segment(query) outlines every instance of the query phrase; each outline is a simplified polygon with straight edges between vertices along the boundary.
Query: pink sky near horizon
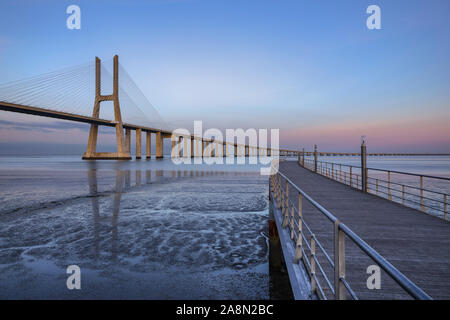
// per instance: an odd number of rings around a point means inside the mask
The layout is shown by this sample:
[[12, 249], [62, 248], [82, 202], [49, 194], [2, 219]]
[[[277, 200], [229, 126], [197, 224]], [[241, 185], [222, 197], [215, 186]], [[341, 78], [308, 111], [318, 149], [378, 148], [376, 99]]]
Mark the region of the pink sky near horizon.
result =
[[302, 128], [287, 130], [282, 130], [280, 139], [285, 145], [292, 146], [305, 146], [306, 149], [312, 149], [314, 144], [321, 146], [323, 151], [325, 149], [332, 151], [351, 151], [358, 150], [361, 140], [361, 136], [365, 134], [368, 147], [373, 151], [400, 152], [433, 152], [450, 153], [450, 127], [446, 119], [409, 119], [408, 121], [372, 122], [363, 124], [347, 123], [331, 124], [307, 128]]
[[[393, 119], [383, 122], [371, 122], [363, 124], [352, 122], [346, 123], [326, 124], [304, 128], [288, 129], [280, 129], [280, 146], [283, 148], [312, 150], [315, 143], [321, 151], [358, 151], [361, 139], [361, 135], [365, 135], [369, 150], [376, 152], [429, 152], [450, 153], [450, 127], [445, 118], [437, 119], [432, 118], [420, 119], [415, 118], [402, 121]], [[79, 128], [55, 129], [50, 128], [42, 131], [49, 124], [59, 123], [63, 126], [67, 121], [49, 119], [27, 116], [39, 121], [34, 121], [35, 126], [27, 130], [5, 125], [0, 125], [0, 143], [27, 143], [31, 142], [42, 143], [49, 143], [86, 144], [88, 136], [88, 124], [85, 130]], [[28, 121], [19, 121], [16, 115], [0, 111], [0, 119], [9, 121], [13, 123], [26, 125]], [[100, 134], [99, 143], [114, 144], [114, 134]], [[113, 133], [112, 127], [107, 129]]]

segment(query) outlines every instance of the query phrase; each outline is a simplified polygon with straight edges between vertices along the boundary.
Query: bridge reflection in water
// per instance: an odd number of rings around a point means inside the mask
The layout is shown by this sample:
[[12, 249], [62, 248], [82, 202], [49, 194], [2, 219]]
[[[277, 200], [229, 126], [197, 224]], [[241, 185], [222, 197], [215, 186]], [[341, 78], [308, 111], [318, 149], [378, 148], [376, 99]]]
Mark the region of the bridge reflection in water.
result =
[[[208, 166], [176, 169], [165, 160], [155, 162], [143, 161], [134, 166], [127, 162], [87, 162], [83, 164], [88, 190], [86, 196], [76, 197], [73, 203], [69, 203], [67, 210], [61, 207], [52, 208], [50, 212], [54, 224], [70, 226], [66, 228], [65, 236], [70, 236], [73, 228], [82, 229], [83, 236], [76, 241], [57, 245], [44, 251], [51, 261], [54, 251], [67, 252], [71, 258], [58, 258], [52, 262], [58, 265], [78, 264], [84, 273], [83, 287], [87, 289], [80, 298], [108, 297], [137, 298], [258, 298], [283, 297], [286, 292], [285, 287], [280, 289], [280, 278], [288, 276], [277, 270], [273, 271], [277, 279], [275, 285], [270, 284], [267, 243], [267, 178], [260, 176], [259, 171], [208, 170]], [[190, 288], [190, 295], [186, 295], [186, 287], [191, 287], [195, 278], [202, 282], [202, 288]], [[144, 277], [139, 290], [129, 288], [139, 277]], [[77, 292], [66, 292], [59, 297], [77, 297]], [[117, 282], [123, 293], [111, 288]], [[61, 242], [57, 233], [54, 237], [56, 243]], [[60, 220], [60, 212], [65, 212]], [[125, 280], [130, 285], [122, 285]]]

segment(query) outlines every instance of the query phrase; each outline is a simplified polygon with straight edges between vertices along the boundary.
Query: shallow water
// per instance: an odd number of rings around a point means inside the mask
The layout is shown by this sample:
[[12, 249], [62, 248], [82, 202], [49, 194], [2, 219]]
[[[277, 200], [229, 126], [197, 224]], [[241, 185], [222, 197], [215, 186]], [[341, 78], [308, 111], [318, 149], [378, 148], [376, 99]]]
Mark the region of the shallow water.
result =
[[[260, 175], [260, 165], [176, 165], [168, 158], [160, 160], [86, 162], [75, 156], [31, 157], [9, 157], [0, 157], [0, 298], [63, 299], [251, 299], [291, 298], [286, 275], [269, 269], [267, 237], [268, 201], [268, 178]], [[403, 158], [368, 158], [370, 167], [450, 177], [450, 157]], [[77, 264], [81, 269], [81, 290], [68, 290], [66, 267]], [[324, 158], [324, 161], [359, 165], [359, 158]], [[450, 192], [448, 183], [438, 184], [426, 181], [426, 186], [444, 192]], [[404, 183], [417, 184], [415, 180], [393, 177]]]
[[[76, 157], [1, 157], [0, 165], [0, 298], [77, 299], [101, 298], [192, 299], [270, 299], [270, 284], [267, 241], [268, 193], [267, 177], [259, 175], [259, 166], [175, 166], [169, 158], [161, 161], [97, 162], [85, 162]], [[68, 290], [66, 268], [70, 265], [78, 265], [81, 269], [81, 290]]]

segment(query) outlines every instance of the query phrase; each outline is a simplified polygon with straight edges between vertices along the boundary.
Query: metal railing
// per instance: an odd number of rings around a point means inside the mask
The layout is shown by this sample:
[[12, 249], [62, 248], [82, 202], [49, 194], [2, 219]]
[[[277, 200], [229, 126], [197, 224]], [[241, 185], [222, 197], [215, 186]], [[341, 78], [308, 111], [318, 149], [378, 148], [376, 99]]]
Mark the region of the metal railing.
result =
[[[425, 213], [433, 213], [447, 221], [448, 219], [448, 199], [450, 195], [444, 192], [429, 189], [424, 187], [424, 179], [450, 182], [450, 178], [419, 174], [398, 171], [373, 168], [366, 168], [367, 174], [366, 191], [370, 193], [404, 205], [418, 209]], [[361, 166], [348, 165], [344, 164], [321, 161], [317, 161], [317, 173], [357, 189], [363, 190], [363, 178], [361, 174], [363, 171]], [[392, 174], [418, 178], [418, 186], [393, 181]], [[299, 164], [315, 172], [315, 159], [307, 159], [299, 157]], [[386, 174], [386, 178], [383, 178], [370, 176], [370, 172]]]
[[[282, 227], [289, 228], [291, 239], [295, 247], [294, 264], [302, 261], [309, 274], [311, 283], [311, 291], [321, 299], [328, 299], [327, 291], [331, 291], [331, 296], [338, 300], [344, 300], [349, 296], [357, 301], [358, 296], [346, 279], [346, 238], [355, 244], [365, 255], [373, 260], [382, 269], [410, 296], [416, 299], [430, 300], [432, 298], [404, 275], [331, 213], [314, 200], [281, 172], [278, 172], [270, 177], [269, 192], [277, 207], [281, 212], [283, 218]], [[305, 220], [304, 215], [304, 201], [308, 202], [333, 224], [334, 232], [334, 260], [330, 256]], [[330, 280], [317, 256], [319, 252], [325, 257], [325, 262], [334, 270], [334, 280]], [[297, 209], [289, 193], [290, 188], [294, 189], [297, 194]], [[324, 280], [325, 284], [320, 281], [318, 274]]]

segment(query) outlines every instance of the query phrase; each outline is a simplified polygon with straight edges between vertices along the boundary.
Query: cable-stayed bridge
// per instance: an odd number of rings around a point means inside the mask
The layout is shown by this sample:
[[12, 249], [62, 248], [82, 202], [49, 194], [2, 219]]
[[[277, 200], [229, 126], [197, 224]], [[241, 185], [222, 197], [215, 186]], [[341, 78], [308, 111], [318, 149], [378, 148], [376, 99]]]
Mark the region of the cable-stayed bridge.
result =
[[[173, 132], [174, 128], [165, 122], [119, 62], [117, 54], [112, 61], [113, 69], [108, 69], [109, 61], [102, 63], [99, 58], [95, 58], [95, 63], [87, 63], [77, 66], [5, 84], [0, 87], [0, 110], [22, 113], [86, 123], [91, 124], [87, 149], [82, 159], [117, 159], [126, 160], [131, 159], [130, 146], [132, 129], [136, 132], [136, 158], [141, 159], [141, 134], [145, 132], [147, 137], [146, 150], [146, 157], [151, 159], [151, 135], [155, 133], [156, 147], [156, 158], [163, 158], [163, 138], [172, 138], [172, 154], [180, 155], [181, 149], [175, 152], [176, 141], [181, 145], [184, 139], [183, 156], [222, 156], [229, 155], [232, 151], [235, 156], [256, 154], [265, 155], [271, 155], [271, 149], [246, 144], [230, 143], [191, 135], [187, 136]], [[111, 153], [97, 152], [98, 126], [116, 127], [117, 152]], [[292, 150], [280, 150], [275, 150], [282, 155], [295, 155], [299, 153]]]

